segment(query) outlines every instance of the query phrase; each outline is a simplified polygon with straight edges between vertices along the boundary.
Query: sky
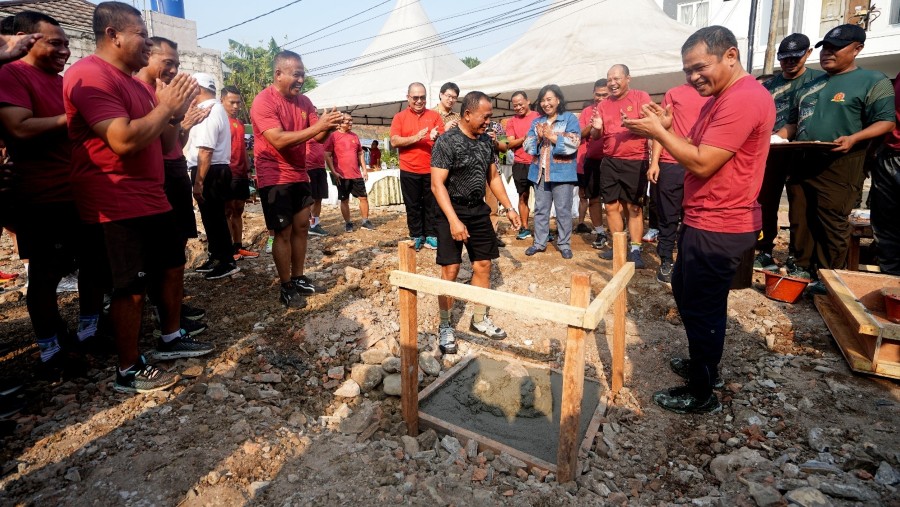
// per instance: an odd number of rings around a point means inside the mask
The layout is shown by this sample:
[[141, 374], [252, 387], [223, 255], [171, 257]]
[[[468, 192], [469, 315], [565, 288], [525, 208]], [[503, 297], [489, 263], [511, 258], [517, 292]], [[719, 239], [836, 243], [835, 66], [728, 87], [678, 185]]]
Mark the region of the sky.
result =
[[[336, 48], [329, 47], [377, 35], [397, 0], [346, 0], [337, 4], [332, 0], [302, 0], [274, 13], [219, 34], [200, 39], [199, 46], [226, 51], [229, 39], [260, 46], [272, 37], [280, 44], [306, 36], [303, 40], [286, 46], [302, 55], [308, 70], [314, 75], [316, 67], [359, 56], [372, 40], [355, 42]], [[506, 18], [518, 10], [545, 9], [552, 0], [510, 0], [503, 2], [490, 2], [483, 0], [418, 0], [439, 33], [480, 21], [486, 22]], [[184, 0], [186, 18], [197, 22], [198, 38], [287, 4], [292, 0]], [[503, 49], [525, 32], [535, 19], [529, 19], [518, 23], [487, 30], [467, 39], [448, 44], [459, 57], [472, 56], [484, 61]], [[314, 35], [309, 34], [355, 14], [360, 15]], [[150, 0], [130, 0], [140, 9], [150, 6]], [[358, 26], [347, 27], [361, 21], [366, 21]], [[340, 33], [328, 34], [343, 27]]]

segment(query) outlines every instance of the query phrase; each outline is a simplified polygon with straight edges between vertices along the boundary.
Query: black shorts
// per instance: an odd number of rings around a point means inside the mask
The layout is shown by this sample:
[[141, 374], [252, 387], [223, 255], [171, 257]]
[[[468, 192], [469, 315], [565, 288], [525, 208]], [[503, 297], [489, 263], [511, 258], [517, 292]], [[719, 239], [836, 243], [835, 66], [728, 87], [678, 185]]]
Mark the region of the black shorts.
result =
[[227, 200], [233, 200], [246, 201], [250, 196], [250, 180], [247, 178], [232, 178], [230, 185], [229, 195]]
[[159, 276], [163, 270], [182, 266], [186, 263], [182, 238], [174, 234], [176, 217], [174, 210], [160, 214], [102, 223], [103, 236], [111, 274], [113, 289], [126, 294], [136, 294], [144, 291], [151, 275]]
[[436, 263], [441, 266], [458, 264], [462, 262], [462, 250], [465, 245], [470, 261], [491, 260], [499, 257], [499, 247], [496, 233], [490, 218], [490, 207], [485, 203], [471, 207], [463, 205], [453, 204], [453, 208], [461, 222], [466, 226], [469, 236], [468, 242], [455, 241], [451, 234], [449, 220], [439, 208], [436, 214], [436, 224], [438, 244], [436, 259]]
[[646, 176], [647, 162], [642, 160], [629, 160], [606, 157], [602, 161], [600, 167], [600, 186], [603, 202], [608, 203], [615, 201], [621, 201], [633, 204], [641, 204], [647, 190], [647, 180]]
[[578, 174], [578, 186], [582, 191], [585, 198], [590, 199], [601, 198], [600, 169], [602, 159], [584, 158], [583, 174]]
[[531, 181], [528, 178], [528, 173], [530, 168], [530, 164], [520, 163], [514, 163], [512, 167], [512, 173], [515, 187], [518, 194], [523, 194], [530, 191], [533, 185]]
[[164, 191], [176, 217], [175, 229], [183, 240], [197, 237], [197, 226], [193, 203], [192, 184], [185, 159], [183, 157], [175, 160], [164, 160], [165, 177], [164, 182]]
[[337, 183], [338, 195], [338, 200], [341, 201], [347, 200], [351, 196], [358, 198], [363, 198], [367, 197], [367, 193], [364, 178], [347, 179], [339, 178]]
[[81, 236], [84, 227], [79, 218], [74, 201], [49, 203], [20, 205], [17, 211], [18, 216], [14, 223], [14, 229], [16, 233], [20, 258], [24, 259], [45, 261], [56, 268], [62, 276], [74, 271], [76, 256], [82, 241]]
[[310, 182], [298, 182], [264, 187], [259, 189], [260, 198], [267, 228], [278, 232], [292, 225], [294, 215], [313, 204], [314, 200], [311, 194]]
[[329, 195], [328, 180], [328, 171], [323, 168], [315, 168], [307, 170], [310, 179], [311, 193], [313, 200], [320, 200], [327, 199]]

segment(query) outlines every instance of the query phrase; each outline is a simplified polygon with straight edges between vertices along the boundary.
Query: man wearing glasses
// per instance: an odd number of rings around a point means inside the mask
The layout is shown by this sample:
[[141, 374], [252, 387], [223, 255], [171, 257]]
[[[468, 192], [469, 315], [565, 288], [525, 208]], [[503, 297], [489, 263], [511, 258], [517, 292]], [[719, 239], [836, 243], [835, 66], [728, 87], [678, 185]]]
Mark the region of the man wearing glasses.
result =
[[390, 132], [390, 141], [392, 146], [398, 148], [399, 153], [401, 190], [406, 208], [407, 222], [410, 236], [415, 242], [415, 247], [418, 252], [423, 246], [437, 250], [437, 242], [435, 224], [435, 203], [431, 188], [431, 154], [435, 138], [445, 131], [445, 125], [438, 113], [426, 108], [426, 90], [422, 83], [415, 82], [409, 85], [407, 96], [409, 107], [393, 117]]
[[460, 114], [455, 112], [454, 107], [458, 100], [460, 91], [458, 86], [452, 82], [447, 82], [440, 88], [439, 103], [432, 109], [440, 115], [444, 123], [444, 128], [446, 132], [458, 125], [461, 118]]

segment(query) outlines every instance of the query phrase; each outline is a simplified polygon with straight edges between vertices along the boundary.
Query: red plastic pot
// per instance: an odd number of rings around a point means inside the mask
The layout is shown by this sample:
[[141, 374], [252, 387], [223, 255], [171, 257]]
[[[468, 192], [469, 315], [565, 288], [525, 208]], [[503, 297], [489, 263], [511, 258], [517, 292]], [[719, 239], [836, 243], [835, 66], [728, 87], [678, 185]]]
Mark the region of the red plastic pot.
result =
[[900, 289], [896, 288], [883, 288], [881, 292], [884, 298], [885, 309], [888, 320], [896, 323], [900, 323]]
[[767, 271], [765, 273], [766, 296], [771, 299], [792, 304], [799, 300], [804, 290], [812, 280], [794, 277], [773, 272]]

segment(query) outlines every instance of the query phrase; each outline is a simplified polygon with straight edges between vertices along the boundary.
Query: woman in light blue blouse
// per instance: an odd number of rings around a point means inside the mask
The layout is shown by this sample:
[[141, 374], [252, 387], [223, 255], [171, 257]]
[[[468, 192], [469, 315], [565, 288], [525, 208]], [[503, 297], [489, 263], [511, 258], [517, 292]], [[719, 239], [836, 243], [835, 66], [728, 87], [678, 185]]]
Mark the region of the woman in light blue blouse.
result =
[[534, 157], [529, 170], [529, 179], [533, 184], [535, 191], [534, 230], [534, 243], [524, 252], [529, 256], [545, 251], [549, 236], [551, 206], [555, 205], [558, 237], [557, 246], [563, 259], [572, 259], [570, 242], [572, 227], [572, 213], [574, 190], [577, 183], [577, 165], [576, 156], [581, 137], [578, 119], [565, 109], [565, 99], [558, 85], [551, 84], [543, 87], [537, 97], [537, 111], [542, 115], [534, 120], [524, 142], [524, 149]]

